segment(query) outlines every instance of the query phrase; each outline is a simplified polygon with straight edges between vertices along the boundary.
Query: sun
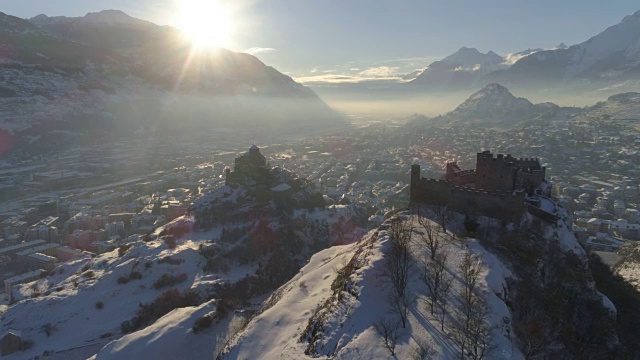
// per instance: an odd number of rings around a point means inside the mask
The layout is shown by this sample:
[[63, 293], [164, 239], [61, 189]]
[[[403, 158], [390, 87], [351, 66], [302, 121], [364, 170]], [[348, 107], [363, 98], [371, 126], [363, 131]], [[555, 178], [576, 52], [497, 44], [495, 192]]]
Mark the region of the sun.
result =
[[177, 26], [192, 43], [197, 47], [209, 48], [222, 47], [227, 47], [231, 41], [232, 23], [232, 15], [230, 10], [218, 1], [214, 0], [182, 0], [180, 3], [180, 8], [177, 20]]

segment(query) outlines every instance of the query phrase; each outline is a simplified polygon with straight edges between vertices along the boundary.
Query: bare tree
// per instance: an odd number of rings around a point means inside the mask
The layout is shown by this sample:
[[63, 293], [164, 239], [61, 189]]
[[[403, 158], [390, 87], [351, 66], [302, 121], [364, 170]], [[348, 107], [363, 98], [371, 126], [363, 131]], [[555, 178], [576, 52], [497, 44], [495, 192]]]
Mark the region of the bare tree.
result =
[[519, 322], [514, 330], [521, 335], [519, 336], [520, 348], [526, 360], [540, 359], [544, 358], [545, 347], [549, 342], [546, 336], [546, 332], [544, 324], [539, 318], [528, 318]]
[[460, 348], [461, 359], [469, 358], [475, 360], [479, 360], [483, 359], [490, 354], [494, 347], [491, 336], [491, 328], [488, 321], [488, 309], [482, 299], [473, 293], [472, 294], [470, 301], [464, 303], [462, 311], [458, 312], [451, 334], [452, 339]]
[[425, 264], [424, 275], [423, 279], [429, 291], [429, 301], [430, 311], [433, 316], [435, 308], [441, 294], [441, 289], [446, 272], [446, 263], [448, 255], [447, 253], [443, 252], [437, 255], [435, 259], [427, 260]]
[[441, 331], [444, 331], [444, 326], [446, 318], [447, 312], [448, 302], [448, 298], [452, 285], [454, 278], [446, 273], [445, 273], [440, 287], [439, 288], [440, 293], [437, 304], [438, 310], [437, 317], [440, 323], [441, 327]]
[[450, 336], [453, 341], [460, 349], [460, 359], [464, 359], [466, 353], [468, 341], [466, 315], [458, 313], [451, 329]]
[[446, 227], [450, 219], [450, 215], [446, 204], [439, 204], [441, 205], [436, 205], [436, 209], [435, 212], [438, 222], [442, 228], [442, 232], [446, 232]]
[[385, 319], [379, 319], [374, 325], [376, 332], [382, 337], [384, 345], [390, 352], [393, 357], [395, 354], [395, 349], [398, 338], [399, 323]]
[[493, 345], [491, 339], [491, 328], [488, 321], [488, 309], [482, 300], [477, 300], [472, 302], [472, 310], [469, 314], [467, 321], [467, 336], [468, 340], [467, 345], [468, 353], [471, 359], [476, 360], [484, 359], [493, 349]]
[[398, 217], [391, 222], [389, 229], [390, 248], [385, 260], [385, 274], [390, 279], [392, 286], [390, 299], [393, 309], [399, 314], [403, 328], [406, 327], [409, 306], [413, 300], [407, 292], [407, 288], [413, 265], [413, 262], [410, 250], [411, 238], [413, 227], [411, 220], [404, 221]]
[[470, 306], [472, 301], [473, 297], [480, 275], [482, 264], [480, 259], [469, 252], [466, 252], [461, 263], [459, 269], [462, 276], [462, 283], [463, 287], [461, 293], [463, 302]]
[[429, 360], [436, 359], [439, 353], [435, 349], [433, 343], [430, 341], [417, 341], [416, 346], [413, 350], [411, 358], [414, 360]]
[[418, 222], [423, 228], [420, 238], [423, 244], [429, 249], [430, 253], [431, 260], [433, 260], [436, 256], [443, 244], [443, 239], [440, 233], [437, 228], [439, 226], [433, 222], [429, 219], [418, 215]]

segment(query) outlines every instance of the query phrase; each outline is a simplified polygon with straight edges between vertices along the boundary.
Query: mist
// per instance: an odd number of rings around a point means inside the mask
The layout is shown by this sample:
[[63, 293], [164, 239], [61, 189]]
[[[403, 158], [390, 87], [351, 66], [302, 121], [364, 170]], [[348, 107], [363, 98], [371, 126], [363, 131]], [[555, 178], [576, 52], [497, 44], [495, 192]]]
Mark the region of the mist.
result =
[[[453, 110], [485, 85], [461, 90], [430, 90], [404, 89], [400, 87], [376, 88], [368, 88], [364, 85], [358, 87], [351, 84], [347, 86], [338, 85], [316, 85], [310, 86], [330, 107], [339, 112], [348, 115], [377, 116], [405, 116], [409, 114], [417, 113], [432, 117], [445, 114]], [[546, 88], [521, 86], [512, 84], [506, 86], [514, 96], [524, 98], [535, 104], [549, 102], [565, 107], [585, 107], [592, 106], [601, 101], [605, 101], [608, 97], [616, 94], [638, 90], [632, 83], [625, 86], [593, 88], [579, 87], [550, 89]]]

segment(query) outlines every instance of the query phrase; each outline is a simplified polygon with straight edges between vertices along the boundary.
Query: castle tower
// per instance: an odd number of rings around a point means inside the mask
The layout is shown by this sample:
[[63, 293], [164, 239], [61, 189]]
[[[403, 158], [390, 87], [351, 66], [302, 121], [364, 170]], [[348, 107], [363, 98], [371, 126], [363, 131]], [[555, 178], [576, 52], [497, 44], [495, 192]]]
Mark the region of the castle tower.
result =
[[410, 204], [413, 204], [415, 199], [416, 193], [420, 178], [421, 170], [420, 165], [414, 163], [411, 167], [410, 193]]

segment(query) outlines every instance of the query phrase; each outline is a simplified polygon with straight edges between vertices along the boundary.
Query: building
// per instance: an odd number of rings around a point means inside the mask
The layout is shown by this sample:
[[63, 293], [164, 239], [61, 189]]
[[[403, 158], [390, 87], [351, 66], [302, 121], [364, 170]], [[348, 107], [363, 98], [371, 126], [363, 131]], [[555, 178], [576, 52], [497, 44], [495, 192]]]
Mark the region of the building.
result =
[[40, 253], [35, 253], [28, 255], [28, 266], [29, 270], [33, 270], [42, 269], [50, 272], [54, 270], [57, 260], [55, 257]]
[[27, 229], [25, 236], [25, 240], [28, 241], [34, 240], [38, 240], [38, 239], [56, 243], [60, 241], [57, 227], [52, 226], [48, 226], [40, 224], [37, 224]]
[[40, 240], [35, 240], [18, 244], [12, 246], [4, 247], [0, 249], [0, 256], [9, 256], [15, 259], [16, 254], [24, 250], [44, 245], [45, 245], [47, 241], [39, 239]]
[[64, 262], [72, 259], [82, 254], [82, 251], [77, 249], [72, 248], [67, 246], [61, 246], [55, 249], [56, 251], [55, 255], [58, 260], [62, 262]]
[[483, 215], [513, 222], [520, 220], [529, 207], [533, 214], [550, 221], [554, 219], [555, 215], [545, 213], [541, 206], [542, 201], [538, 200], [530, 203], [526, 202], [528, 195], [533, 195], [546, 184], [545, 178], [546, 168], [540, 165], [539, 159], [523, 158], [515, 158], [510, 155], [498, 154], [494, 157], [488, 150], [477, 154], [476, 170], [463, 170], [454, 162], [447, 162], [445, 180], [421, 178], [419, 165], [411, 165], [410, 205], [414, 206], [422, 204], [445, 206], [450, 210], [471, 215]]
[[225, 185], [232, 186], [236, 184], [245, 182], [249, 178], [253, 178], [260, 177], [264, 175], [268, 175], [268, 171], [267, 167], [266, 158], [260, 153], [260, 149], [254, 144], [245, 154], [235, 159], [234, 167], [234, 171], [231, 171], [228, 167], [225, 171]]
[[15, 285], [31, 282], [39, 279], [46, 275], [48, 271], [41, 269], [36, 270], [21, 274], [4, 280], [5, 291], [12, 297], [12, 293], [11, 288]]

